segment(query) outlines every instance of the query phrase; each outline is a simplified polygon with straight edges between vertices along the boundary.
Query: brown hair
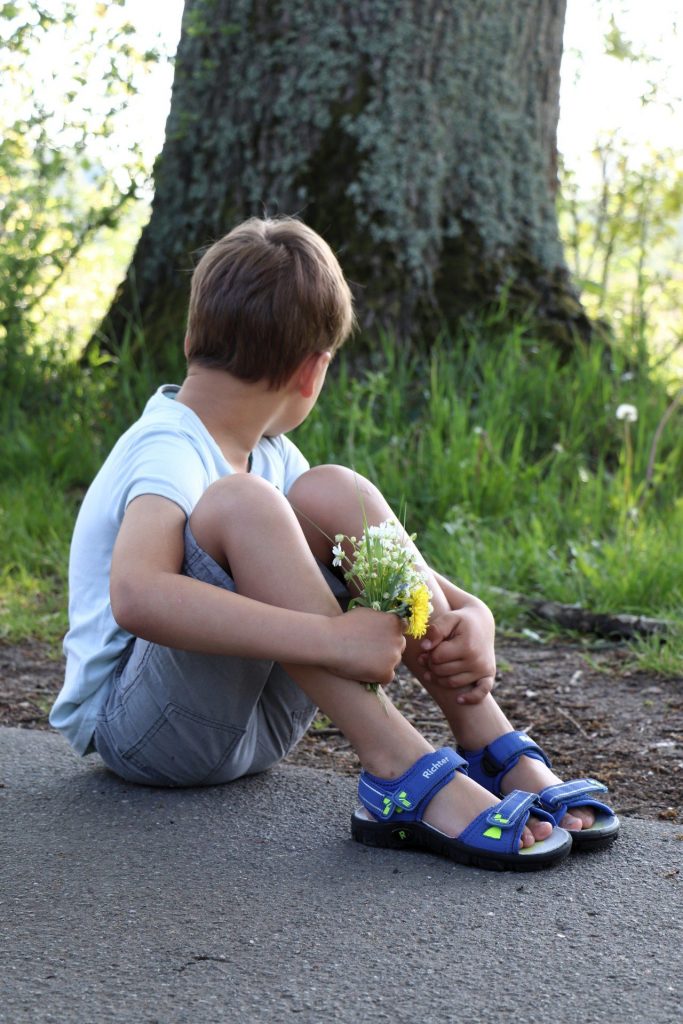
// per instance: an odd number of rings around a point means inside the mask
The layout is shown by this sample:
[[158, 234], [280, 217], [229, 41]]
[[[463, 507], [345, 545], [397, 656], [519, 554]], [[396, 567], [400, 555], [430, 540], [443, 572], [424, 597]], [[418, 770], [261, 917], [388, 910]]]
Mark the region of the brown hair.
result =
[[196, 267], [192, 278], [187, 330], [187, 361], [225, 370], [240, 379], [251, 382], [266, 380], [273, 388], [284, 384], [309, 354], [340, 348], [352, 330], [354, 321], [351, 293], [332, 250], [316, 232], [294, 218], [264, 219], [252, 218], [241, 224], [207, 250]]

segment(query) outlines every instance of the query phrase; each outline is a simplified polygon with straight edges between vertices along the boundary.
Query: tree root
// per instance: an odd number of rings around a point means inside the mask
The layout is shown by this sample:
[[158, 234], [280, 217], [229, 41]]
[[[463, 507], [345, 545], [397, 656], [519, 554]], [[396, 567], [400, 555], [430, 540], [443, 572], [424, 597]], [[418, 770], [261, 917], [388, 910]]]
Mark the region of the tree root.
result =
[[630, 640], [642, 637], [655, 636], [663, 636], [671, 629], [672, 623], [665, 620], [622, 613], [605, 613], [593, 612], [579, 606], [547, 600], [533, 599], [526, 595], [505, 590], [501, 588], [493, 588], [494, 592], [521, 606], [536, 618], [582, 633], [593, 634], [600, 637], [617, 640]]

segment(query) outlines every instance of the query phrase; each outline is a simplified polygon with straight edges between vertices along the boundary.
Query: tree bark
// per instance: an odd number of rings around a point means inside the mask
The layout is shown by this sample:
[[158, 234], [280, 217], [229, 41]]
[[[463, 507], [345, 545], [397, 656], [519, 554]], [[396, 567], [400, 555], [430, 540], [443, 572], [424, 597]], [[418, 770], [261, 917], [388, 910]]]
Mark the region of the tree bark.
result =
[[249, 215], [297, 214], [329, 240], [355, 289], [363, 328], [384, 327], [426, 345], [441, 327], [452, 328], [459, 317], [504, 299], [514, 311], [532, 311], [552, 340], [569, 344], [576, 330], [585, 335], [590, 328], [569, 281], [558, 233], [555, 206], [559, 76], [566, 0], [350, 0], [186, 0], [165, 144], [156, 165], [153, 213], [110, 311], [106, 331], [120, 337], [127, 322], [142, 323], [146, 348], [160, 363], [182, 335], [190, 274], [197, 252]]

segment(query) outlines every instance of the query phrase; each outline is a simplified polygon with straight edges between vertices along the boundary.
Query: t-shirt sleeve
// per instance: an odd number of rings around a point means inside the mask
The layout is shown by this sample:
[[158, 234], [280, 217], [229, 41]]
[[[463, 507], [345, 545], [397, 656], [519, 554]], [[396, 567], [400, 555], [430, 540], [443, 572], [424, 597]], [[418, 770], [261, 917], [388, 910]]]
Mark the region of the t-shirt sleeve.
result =
[[159, 434], [145, 435], [129, 452], [125, 474], [126, 481], [121, 497], [122, 513], [134, 498], [147, 494], [157, 495], [175, 502], [189, 516], [197, 502], [209, 484], [209, 477], [200, 455], [187, 437], [180, 433], [165, 432]]
[[284, 435], [282, 435], [281, 439], [283, 447], [282, 454], [284, 466], [284, 494], [286, 495], [291, 487], [299, 476], [310, 469], [309, 463], [295, 444]]

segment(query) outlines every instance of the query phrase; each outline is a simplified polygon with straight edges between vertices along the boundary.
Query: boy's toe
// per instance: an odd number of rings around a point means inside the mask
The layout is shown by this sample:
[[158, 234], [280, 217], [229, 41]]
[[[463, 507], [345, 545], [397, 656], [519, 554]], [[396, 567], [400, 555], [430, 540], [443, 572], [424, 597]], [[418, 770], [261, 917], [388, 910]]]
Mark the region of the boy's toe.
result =
[[528, 827], [525, 827], [523, 830], [519, 843], [520, 843], [520, 848], [527, 848], [533, 845], [535, 841], [533, 835]]
[[549, 822], [544, 821], [531, 817], [523, 832], [522, 836], [521, 845], [525, 848], [531, 846], [536, 842], [540, 842], [549, 837], [553, 830], [553, 825]]
[[584, 828], [590, 828], [595, 820], [595, 814], [591, 808], [573, 808], [567, 812], [562, 820], [561, 827], [574, 831], [578, 831]]

